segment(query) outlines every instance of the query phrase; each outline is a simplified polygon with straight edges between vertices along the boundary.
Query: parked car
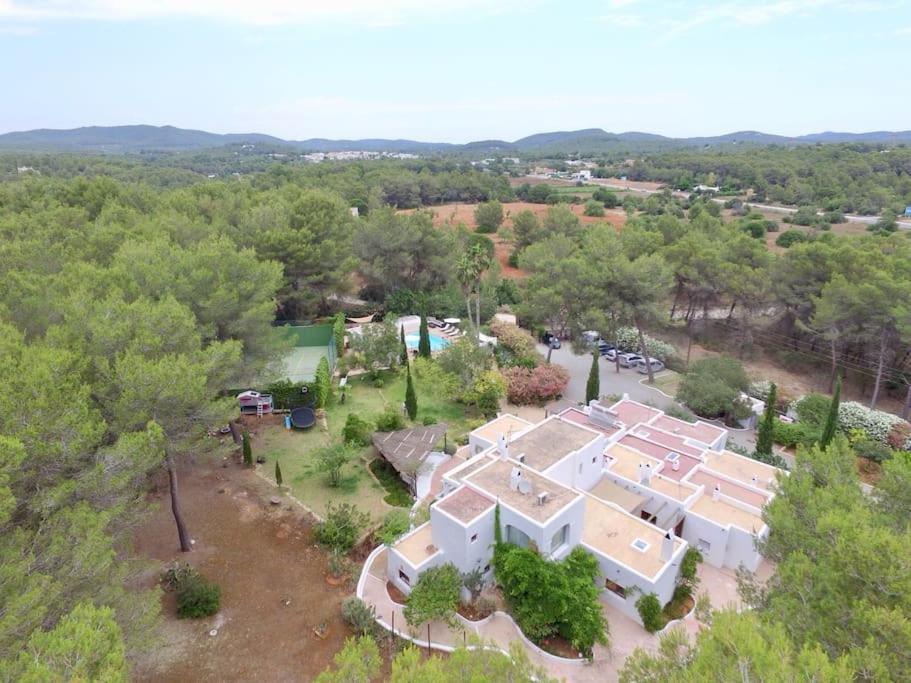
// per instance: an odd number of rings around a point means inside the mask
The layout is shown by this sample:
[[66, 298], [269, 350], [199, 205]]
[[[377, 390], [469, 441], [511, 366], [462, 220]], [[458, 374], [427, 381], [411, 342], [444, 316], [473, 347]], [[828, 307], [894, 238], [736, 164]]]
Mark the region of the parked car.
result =
[[644, 357], [638, 354], [634, 353], [624, 353], [619, 355], [619, 362], [622, 367], [628, 367], [626, 368], [634, 367], [639, 361], [644, 360]]
[[590, 330], [582, 332], [581, 337], [583, 341], [589, 344], [594, 344], [600, 340], [601, 336], [599, 332], [593, 330]]
[[552, 349], [561, 349], [561, 342], [559, 338], [551, 332], [548, 331], [543, 334], [541, 340], [544, 344], [548, 346]]
[[614, 345], [607, 342], [602, 339], [597, 342], [597, 346], [602, 355], [603, 355], [607, 352], [616, 348]]
[[618, 350], [614, 348], [610, 348], [604, 352], [603, 350], [601, 355], [607, 360], [612, 362], [617, 360]]
[[[659, 372], [665, 369], [664, 363], [655, 358], [651, 358], [648, 362], [651, 366], [652, 372], [655, 373]], [[638, 372], [642, 374], [648, 374], [648, 366], [646, 361], [643, 357], [636, 365]]]

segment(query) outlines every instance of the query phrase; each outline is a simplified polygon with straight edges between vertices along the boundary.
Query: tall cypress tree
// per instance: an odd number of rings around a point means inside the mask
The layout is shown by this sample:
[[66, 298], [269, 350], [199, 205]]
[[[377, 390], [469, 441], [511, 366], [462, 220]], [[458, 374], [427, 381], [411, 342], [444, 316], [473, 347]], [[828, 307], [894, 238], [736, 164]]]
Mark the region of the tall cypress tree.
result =
[[409, 362], [408, 348], [405, 340], [404, 327], [403, 325], [400, 329], [400, 339], [401, 345], [400, 360], [401, 364], [407, 366]]
[[593, 400], [598, 399], [600, 394], [599, 363], [598, 365], [599, 354], [596, 350], [592, 355], [592, 363], [586, 386], [586, 404], [588, 404]]
[[283, 479], [281, 470], [280, 465], [278, 460], [276, 460], [275, 467], [275, 478], [277, 486], [281, 487], [283, 483]]
[[419, 340], [419, 345], [418, 349], [420, 357], [431, 358], [431, 348], [426, 312], [422, 312], [420, 317]]
[[408, 416], [412, 420], [416, 419], [418, 408], [417, 399], [410, 370], [410, 366], [407, 366], [407, 378], [405, 400], [405, 405]]
[[837, 376], [836, 382], [832, 399], [826, 421], [819, 442], [820, 448], [825, 449], [833, 441], [838, 425], [838, 421], [840, 398], [840, 394], [842, 381], [840, 376]]
[[777, 394], [777, 386], [772, 382], [766, 401], [765, 409], [763, 415], [758, 431], [755, 453], [758, 459], [764, 460], [770, 457], [773, 452], [774, 424], [776, 419], [775, 410], [775, 406]]
[[252, 448], [249, 434], [245, 429], [242, 436], [242, 443], [243, 461], [246, 466], [251, 467], [253, 466]]

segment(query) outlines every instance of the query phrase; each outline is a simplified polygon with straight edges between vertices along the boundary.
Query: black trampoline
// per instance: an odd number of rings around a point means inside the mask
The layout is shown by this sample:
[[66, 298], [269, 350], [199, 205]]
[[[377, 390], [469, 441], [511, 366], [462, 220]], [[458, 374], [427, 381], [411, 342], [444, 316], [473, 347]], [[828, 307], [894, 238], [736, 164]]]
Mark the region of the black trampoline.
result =
[[315, 423], [315, 413], [312, 407], [297, 407], [290, 411], [290, 419], [293, 427], [299, 429], [310, 429]]

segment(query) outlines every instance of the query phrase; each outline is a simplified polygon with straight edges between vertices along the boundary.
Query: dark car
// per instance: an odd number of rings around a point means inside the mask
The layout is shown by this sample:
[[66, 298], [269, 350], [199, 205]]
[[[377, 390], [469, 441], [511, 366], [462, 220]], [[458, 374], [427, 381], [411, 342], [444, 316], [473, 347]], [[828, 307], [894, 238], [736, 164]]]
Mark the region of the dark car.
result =
[[546, 332], [542, 335], [541, 342], [553, 349], [560, 349], [562, 345], [560, 340], [557, 336], [550, 332]]

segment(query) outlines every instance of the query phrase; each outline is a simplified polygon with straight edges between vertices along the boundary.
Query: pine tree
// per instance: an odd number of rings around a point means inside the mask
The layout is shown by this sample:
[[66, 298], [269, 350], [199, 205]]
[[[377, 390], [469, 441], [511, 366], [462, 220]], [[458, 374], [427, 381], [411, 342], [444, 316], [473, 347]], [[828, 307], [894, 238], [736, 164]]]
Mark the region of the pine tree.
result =
[[280, 465], [278, 460], [276, 460], [275, 467], [275, 478], [277, 486], [280, 487], [283, 485], [283, 480]]
[[418, 408], [417, 399], [410, 370], [410, 366], [408, 366], [407, 375], [407, 379], [405, 399], [405, 405], [408, 416], [412, 420], [416, 419]]
[[771, 456], [773, 451], [774, 425], [776, 419], [775, 408], [777, 389], [776, 385], [772, 383], [766, 400], [766, 404], [762, 419], [758, 431], [755, 453], [758, 459], [763, 460]]
[[400, 329], [401, 353], [400, 361], [403, 366], [408, 366], [409, 360], [408, 348], [406, 343], [404, 329], [403, 325]]
[[838, 424], [841, 384], [841, 377], [837, 376], [836, 382], [832, 399], [827, 417], [820, 439], [819, 444], [822, 449], [827, 448], [834, 438]]
[[586, 386], [586, 404], [599, 398], [600, 392], [599, 363], [598, 365], [599, 354], [596, 350], [592, 355], [592, 363]]
[[253, 461], [252, 448], [249, 433], [245, 430], [243, 433], [242, 441], [243, 445], [243, 461], [246, 466], [251, 467], [253, 466]]
[[418, 349], [420, 357], [431, 358], [431, 347], [426, 313], [422, 312], [420, 317], [419, 340], [419, 345]]

